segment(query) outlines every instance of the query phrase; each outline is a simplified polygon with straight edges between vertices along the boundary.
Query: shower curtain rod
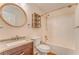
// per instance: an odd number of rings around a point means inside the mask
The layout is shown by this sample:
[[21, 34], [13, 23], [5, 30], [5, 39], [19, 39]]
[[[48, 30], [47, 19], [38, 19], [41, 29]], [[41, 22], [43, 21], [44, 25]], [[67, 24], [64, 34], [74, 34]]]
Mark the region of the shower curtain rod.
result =
[[49, 13], [62, 9], [67, 7], [70, 8], [74, 5], [79, 5], [76, 3], [74, 4], [69, 5], [56, 9], [52, 10], [41, 15], [42, 16], [43, 16]]

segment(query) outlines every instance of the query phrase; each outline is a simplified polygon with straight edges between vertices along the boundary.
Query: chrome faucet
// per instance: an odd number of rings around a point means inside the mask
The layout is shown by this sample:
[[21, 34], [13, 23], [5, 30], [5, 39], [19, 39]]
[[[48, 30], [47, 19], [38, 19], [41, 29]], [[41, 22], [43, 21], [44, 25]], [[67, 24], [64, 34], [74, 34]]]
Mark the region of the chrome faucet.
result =
[[20, 38], [17, 34], [15, 38], [16, 40], [20, 39]]
[[25, 38], [25, 36], [21, 37], [17, 35], [11, 39], [16, 40], [18, 40], [24, 38]]

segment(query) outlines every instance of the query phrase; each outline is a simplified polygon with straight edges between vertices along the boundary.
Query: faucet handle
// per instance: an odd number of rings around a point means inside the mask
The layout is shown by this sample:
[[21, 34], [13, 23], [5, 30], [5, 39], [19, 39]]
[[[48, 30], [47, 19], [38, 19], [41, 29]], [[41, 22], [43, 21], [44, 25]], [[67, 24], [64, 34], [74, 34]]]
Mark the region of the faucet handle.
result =
[[19, 37], [17, 34], [15, 38], [17, 39], [15, 40], [19, 39]]

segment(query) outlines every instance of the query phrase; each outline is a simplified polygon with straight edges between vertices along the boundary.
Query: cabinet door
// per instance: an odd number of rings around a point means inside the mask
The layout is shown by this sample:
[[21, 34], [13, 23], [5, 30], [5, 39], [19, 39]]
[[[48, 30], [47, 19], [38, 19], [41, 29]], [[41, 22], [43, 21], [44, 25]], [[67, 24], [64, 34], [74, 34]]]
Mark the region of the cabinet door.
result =
[[18, 55], [33, 55], [33, 43], [30, 43], [26, 45], [25, 44], [24, 49], [20, 50], [13, 54]]
[[28, 49], [24, 49], [24, 55], [33, 55], [33, 48], [26, 48]]
[[26, 45], [23, 45], [9, 50], [3, 52], [5, 56], [6, 55], [16, 55], [22, 52], [20, 51], [23, 50], [25, 46]]
[[31, 43], [27, 45], [26, 46], [24, 50], [24, 55], [33, 55], [33, 43]]

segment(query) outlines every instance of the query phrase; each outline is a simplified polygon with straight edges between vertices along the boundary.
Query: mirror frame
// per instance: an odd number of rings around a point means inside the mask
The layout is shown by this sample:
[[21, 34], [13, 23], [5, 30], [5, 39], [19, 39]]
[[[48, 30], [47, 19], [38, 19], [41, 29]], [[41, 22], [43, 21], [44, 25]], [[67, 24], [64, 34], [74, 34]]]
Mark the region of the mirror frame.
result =
[[[12, 3], [5, 3], [7, 4], [3, 4], [0, 8], [0, 16], [3, 21], [8, 25], [12, 27], [20, 27], [24, 26], [27, 22], [27, 17], [26, 13], [23, 9], [23, 8], [16, 4]], [[24, 24], [23, 24], [19, 26], [15, 25], [17, 26], [11, 24], [6, 21], [2, 15], [3, 8], [6, 6], [9, 6], [7, 5], [11, 5], [15, 6], [21, 10], [24, 14], [26, 19], [25, 20]]]

